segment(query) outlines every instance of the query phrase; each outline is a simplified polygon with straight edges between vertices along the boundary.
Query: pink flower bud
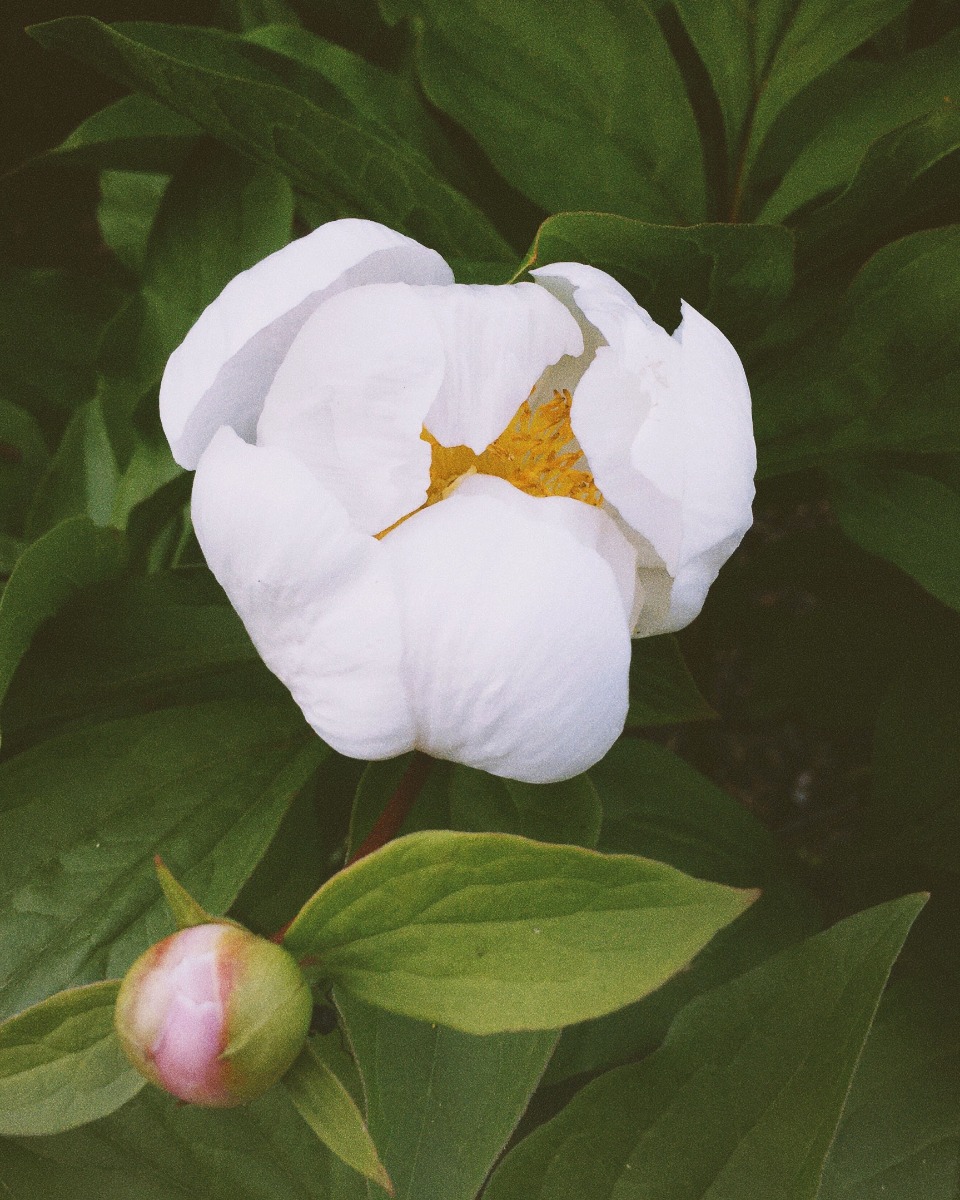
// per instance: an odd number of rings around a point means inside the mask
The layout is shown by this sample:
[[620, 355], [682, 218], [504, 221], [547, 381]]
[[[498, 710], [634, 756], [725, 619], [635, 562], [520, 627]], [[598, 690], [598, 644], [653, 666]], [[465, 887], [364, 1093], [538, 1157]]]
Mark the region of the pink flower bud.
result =
[[300, 1052], [308, 1031], [312, 1005], [309, 989], [294, 959], [282, 948], [229, 923], [210, 923], [183, 929], [151, 947], [131, 967], [121, 986], [116, 1005], [116, 1028], [124, 1050], [132, 1065], [152, 1082], [186, 1102], [211, 1107], [228, 1107], [246, 1102], [264, 1092], [282, 1076]]

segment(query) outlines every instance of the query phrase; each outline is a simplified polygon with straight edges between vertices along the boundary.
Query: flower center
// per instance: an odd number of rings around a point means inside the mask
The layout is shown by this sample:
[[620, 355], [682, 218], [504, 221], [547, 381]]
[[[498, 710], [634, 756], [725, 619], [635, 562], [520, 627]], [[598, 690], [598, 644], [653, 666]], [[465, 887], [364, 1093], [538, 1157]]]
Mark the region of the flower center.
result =
[[[478, 455], [466, 445], [451, 447], [442, 446], [424, 426], [421, 436], [432, 448], [430, 479], [424, 508], [448, 497], [466, 477], [476, 473], [497, 476], [530, 495], [537, 497], [560, 496], [574, 499], [599, 507], [603, 498], [589, 471], [577, 466], [584, 458], [575, 441], [570, 421], [571, 393], [565, 389], [554, 393], [553, 398], [532, 409], [528, 400], [524, 401], [500, 436]], [[412, 512], [375, 536], [381, 538], [402, 523]]]

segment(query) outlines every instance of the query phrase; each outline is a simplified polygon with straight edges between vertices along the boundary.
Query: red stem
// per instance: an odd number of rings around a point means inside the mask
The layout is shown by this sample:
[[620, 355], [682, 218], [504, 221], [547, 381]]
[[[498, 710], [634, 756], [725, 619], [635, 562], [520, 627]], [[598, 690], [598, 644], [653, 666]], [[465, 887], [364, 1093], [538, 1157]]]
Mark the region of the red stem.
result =
[[411, 761], [391, 798], [368, 835], [347, 860], [348, 866], [380, 848], [396, 836], [419, 795], [433, 764], [433, 759], [416, 750]]

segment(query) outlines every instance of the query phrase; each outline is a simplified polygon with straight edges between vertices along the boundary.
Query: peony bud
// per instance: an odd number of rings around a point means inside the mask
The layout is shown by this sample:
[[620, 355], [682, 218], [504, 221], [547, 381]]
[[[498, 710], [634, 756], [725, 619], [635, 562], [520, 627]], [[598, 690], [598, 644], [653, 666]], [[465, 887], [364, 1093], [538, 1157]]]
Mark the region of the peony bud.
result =
[[312, 1009], [311, 994], [299, 967], [287, 951], [230, 923], [209, 923], [183, 929], [154, 945], [136, 960], [123, 981], [116, 1004], [115, 1021], [120, 1041], [131, 1064], [149, 1080], [184, 1101], [208, 1107], [231, 1107], [255, 1098], [277, 1082], [297, 1057], [306, 1040]]

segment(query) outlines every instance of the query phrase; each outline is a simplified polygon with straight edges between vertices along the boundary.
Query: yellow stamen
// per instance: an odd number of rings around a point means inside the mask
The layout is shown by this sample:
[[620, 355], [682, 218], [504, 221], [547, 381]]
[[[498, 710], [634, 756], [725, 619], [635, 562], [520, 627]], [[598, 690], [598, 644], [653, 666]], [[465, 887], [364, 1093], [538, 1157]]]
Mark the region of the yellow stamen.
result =
[[[467, 446], [445, 447], [424, 427], [421, 436], [432, 448], [430, 479], [425, 507], [448, 497], [467, 476], [478, 473], [497, 476], [530, 495], [538, 497], [562, 496], [600, 507], [603, 498], [589, 471], [580, 466], [582, 454], [576, 445], [570, 422], [571, 394], [567, 389], [554, 392], [553, 398], [532, 409], [527, 399], [522, 403], [510, 423], [497, 439], [478, 455]], [[376, 536], [383, 537], [407, 518], [403, 518]]]

